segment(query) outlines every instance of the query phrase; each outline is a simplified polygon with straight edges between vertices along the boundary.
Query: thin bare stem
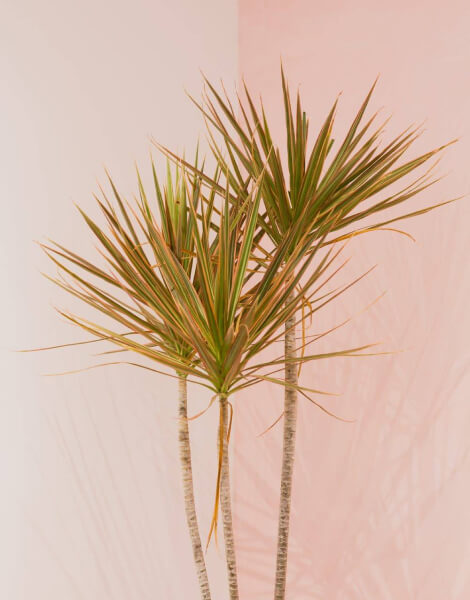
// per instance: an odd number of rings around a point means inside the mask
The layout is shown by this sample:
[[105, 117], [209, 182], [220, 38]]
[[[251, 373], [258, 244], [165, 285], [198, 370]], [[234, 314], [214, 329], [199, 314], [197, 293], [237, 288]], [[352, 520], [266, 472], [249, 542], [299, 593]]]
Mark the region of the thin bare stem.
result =
[[236, 557], [233, 529], [230, 484], [229, 459], [228, 448], [228, 402], [226, 396], [219, 396], [220, 409], [219, 442], [222, 446], [222, 465], [220, 487], [220, 501], [223, 519], [226, 561], [229, 587], [229, 596], [230, 600], [239, 600]]
[[178, 405], [179, 427], [179, 448], [182, 476], [184, 495], [184, 503], [187, 521], [199, 583], [201, 596], [201, 600], [211, 600], [210, 588], [208, 578], [199, 530], [195, 502], [192, 469], [190, 440], [187, 413], [187, 381], [185, 375], [179, 374], [178, 386], [179, 398]]
[[[285, 387], [283, 443], [279, 517], [275, 588], [275, 600], [284, 600], [285, 594], [287, 575], [288, 541], [289, 535], [292, 481], [294, 465], [297, 411], [297, 391], [295, 387], [298, 383], [298, 369], [295, 362], [285, 362], [285, 382], [291, 385]], [[296, 355], [295, 328], [295, 314], [286, 321], [285, 328], [285, 359], [295, 359]]]

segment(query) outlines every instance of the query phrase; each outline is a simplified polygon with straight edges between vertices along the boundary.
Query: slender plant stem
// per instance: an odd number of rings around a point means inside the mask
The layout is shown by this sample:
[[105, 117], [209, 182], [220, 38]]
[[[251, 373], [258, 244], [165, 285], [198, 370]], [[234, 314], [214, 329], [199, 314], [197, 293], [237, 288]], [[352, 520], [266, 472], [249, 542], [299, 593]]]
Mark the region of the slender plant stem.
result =
[[208, 578], [198, 525], [195, 503], [192, 471], [191, 452], [187, 414], [187, 383], [185, 375], [178, 374], [179, 401], [178, 405], [179, 427], [179, 447], [182, 475], [184, 495], [184, 502], [187, 521], [199, 583], [201, 596], [201, 600], [210, 600], [211, 597]]
[[225, 396], [219, 396], [220, 410], [219, 437], [219, 442], [222, 446], [222, 464], [220, 482], [220, 501], [223, 519], [226, 561], [229, 587], [229, 596], [230, 600], [238, 600], [239, 598], [235, 547], [233, 529], [230, 486], [229, 460], [227, 432], [228, 432], [228, 402]]
[[[285, 386], [283, 444], [280, 501], [275, 587], [274, 600], [284, 600], [287, 576], [288, 545], [290, 518], [292, 482], [294, 464], [296, 431], [297, 409], [297, 392], [295, 388]], [[295, 321], [295, 315], [287, 320], [285, 326], [285, 359], [292, 359], [296, 357]], [[285, 382], [294, 386], [298, 384], [298, 366], [292, 362], [285, 362]]]

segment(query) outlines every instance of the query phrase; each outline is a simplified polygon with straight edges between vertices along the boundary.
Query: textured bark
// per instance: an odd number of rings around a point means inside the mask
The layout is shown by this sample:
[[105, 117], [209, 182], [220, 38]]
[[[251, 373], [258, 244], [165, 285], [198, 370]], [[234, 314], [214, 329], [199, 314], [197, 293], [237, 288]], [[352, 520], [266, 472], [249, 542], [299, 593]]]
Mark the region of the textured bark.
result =
[[220, 503], [222, 512], [227, 570], [229, 587], [229, 596], [230, 600], [239, 600], [235, 547], [233, 531], [230, 485], [229, 460], [227, 436], [228, 420], [228, 406], [227, 399], [221, 396], [219, 399], [221, 414], [219, 436], [219, 444], [222, 443], [222, 449], [223, 455], [220, 482]]
[[[283, 445], [279, 516], [275, 588], [274, 600], [285, 600], [285, 594], [287, 574], [288, 546], [291, 500], [292, 479], [294, 464], [296, 430], [297, 410], [297, 390], [285, 386]], [[295, 323], [295, 315], [285, 323], [285, 358], [295, 358], [296, 354]], [[296, 386], [298, 379], [297, 364], [285, 363], [285, 382]]]
[[187, 383], [185, 375], [179, 375], [179, 403], [178, 407], [179, 419], [179, 447], [183, 484], [185, 509], [187, 521], [199, 583], [201, 596], [201, 600], [210, 600], [211, 597], [208, 578], [202, 546], [199, 531], [195, 504], [193, 483], [190, 442], [187, 415]]

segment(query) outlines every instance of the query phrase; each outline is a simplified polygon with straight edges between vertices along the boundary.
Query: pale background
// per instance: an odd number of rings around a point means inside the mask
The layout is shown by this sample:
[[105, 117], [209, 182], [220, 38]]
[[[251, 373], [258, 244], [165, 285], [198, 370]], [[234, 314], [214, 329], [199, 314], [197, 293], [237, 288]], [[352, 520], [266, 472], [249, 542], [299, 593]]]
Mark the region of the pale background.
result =
[[[174, 148], [195, 145], [200, 126], [198, 114], [184, 94], [185, 88], [199, 94], [201, 67], [213, 78], [222, 77], [233, 86], [237, 77], [237, 9], [233, 0], [122, 1], [4, 0], [0, 4], [1, 90], [1, 192], [3, 232], [1, 239], [2, 293], [1, 378], [3, 391], [0, 424], [2, 494], [0, 498], [0, 595], [1, 599], [132, 600], [198, 597], [197, 585], [181, 499], [176, 434], [175, 384], [171, 380], [123, 367], [113, 367], [60, 378], [45, 378], [40, 375], [96, 364], [96, 348], [87, 346], [37, 355], [14, 355], [11, 350], [73, 341], [85, 337], [57, 317], [52, 305], [74, 309], [76, 305], [40, 276], [40, 270], [54, 271], [33, 242], [48, 236], [87, 252], [94, 245], [73, 204], [77, 203], [93, 211], [97, 180], [104, 181], [103, 165], [107, 166], [124, 192], [135, 193], [134, 159], [140, 163], [148, 176], [150, 134]], [[208, 532], [215, 481], [216, 412], [197, 422], [192, 429], [203, 540]], [[225, 598], [225, 574], [222, 559], [213, 545], [208, 560], [215, 598]], [[206, 405], [207, 397], [195, 389], [189, 410], [196, 412]]]
[[[0, 140], [3, 229], [1, 240], [3, 325], [1, 371], [3, 395], [0, 431], [2, 494], [0, 501], [0, 597], [15, 600], [70, 598], [93, 600], [198, 597], [182, 508], [175, 437], [173, 382], [121, 367], [46, 379], [40, 374], [84, 367], [97, 361], [92, 346], [37, 355], [15, 355], [11, 350], [77, 340], [81, 335], [58, 319], [51, 305], [73, 308], [73, 303], [40, 277], [40, 270], [50, 269], [32, 240], [49, 236], [86, 251], [92, 246], [72, 203], [93, 207], [92, 194], [106, 164], [127, 194], [134, 190], [133, 160], [146, 166], [150, 134], [177, 149], [195, 142], [201, 124], [184, 94], [184, 87], [197, 94], [200, 87], [199, 69], [231, 86], [242, 73], [255, 91], [260, 91], [279, 132], [283, 130], [279, 88], [279, 61], [281, 54], [294, 91], [299, 82], [313, 131], [339, 90], [343, 92], [338, 119], [339, 133], [377, 74], [382, 74], [372, 107], [394, 113], [390, 134], [427, 117], [427, 132], [417, 147], [423, 150], [459, 135], [463, 138], [444, 158], [440, 172], [451, 171], [445, 181], [412, 206], [468, 193], [470, 48], [468, 41], [470, 13], [465, 2], [335, 2], [234, 0], [105, 2], [3, 1], [0, 8], [1, 113], [4, 124]], [[319, 363], [303, 371], [304, 382], [344, 394], [327, 405], [343, 416], [358, 419], [352, 426], [337, 422], [302, 402], [293, 505], [289, 598], [331, 600], [463, 600], [470, 595], [469, 322], [466, 310], [469, 284], [468, 200], [407, 225], [417, 243], [392, 234], [376, 234], [350, 245], [351, 276], [378, 262], [377, 270], [312, 324], [315, 332], [361, 309], [386, 289], [386, 297], [321, 347], [385, 340], [387, 349], [407, 350], [400, 355]], [[235, 400], [235, 518], [243, 600], [272, 598], [281, 428], [256, 438], [279, 414], [280, 392], [267, 388]], [[213, 428], [216, 414], [207, 414], [192, 426], [202, 537], [208, 529], [215, 471]], [[208, 559], [215, 599], [225, 599], [225, 569], [220, 554], [212, 545]], [[191, 409], [197, 411], [207, 397], [194, 389]]]

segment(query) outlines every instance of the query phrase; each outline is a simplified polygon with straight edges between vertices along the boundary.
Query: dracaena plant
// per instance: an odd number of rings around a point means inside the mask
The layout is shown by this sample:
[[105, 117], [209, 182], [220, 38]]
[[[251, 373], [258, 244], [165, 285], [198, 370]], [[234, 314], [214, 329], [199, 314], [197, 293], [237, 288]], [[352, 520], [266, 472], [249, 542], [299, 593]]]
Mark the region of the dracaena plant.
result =
[[[153, 267], [144, 248], [156, 234], [156, 222], [154, 213], [150, 208], [140, 175], [137, 171], [140, 200], [138, 208], [140, 230], [136, 228], [132, 212], [120, 195], [112, 179], [108, 174], [114, 204], [102, 189], [103, 199], [95, 198], [109, 226], [111, 236], [107, 235], [85, 212], [79, 211], [105, 251], [111, 271], [103, 269], [56, 243], [42, 247], [63, 273], [71, 278], [73, 285], [62, 277], [54, 281], [71, 293], [121, 324], [126, 329], [118, 334], [113, 330], [107, 335], [105, 330], [95, 324], [80, 321], [80, 325], [100, 339], [107, 339], [120, 346], [119, 352], [130, 350], [154, 359], [160, 364], [173, 369], [178, 380], [178, 437], [185, 510], [202, 599], [210, 600], [210, 587], [199, 529], [195, 504], [187, 407], [187, 376], [196, 363], [194, 347], [172, 326], [170, 297], [172, 288], [166, 288], [161, 279], [154, 276]], [[192, 234], [193, 219], [188, 210], [188, 201], [193, 202], [197, 211], [199, 196], [196, 180], [192, 188], [188, 188], [183, 171], [177, 167], [172, 174], [167, 162], [166, 184], [162, 188], [152, 160], [152, 171], [155, 197], [159, 219], [158, 232], [162, 242], [172, 253], [186, 275], [194, 280], [194, 238]], [[154, 307], [155, 297], [159, 298], [159, 312]], [[70, 314], [66, 317], [79, 324]]]
[[[106, 319], [104, 323], [60, 311], [68, 320], [93, 335], [94, 339], [112, 341], [122, 352], [130, 351], [173, 371], [178, 381], [179, 441], [186, 514], [200, 586], [201, 598], [210, 599], [210, 591], [195, 509], [187, 412], [187, 380], [192, 381], [208, 389], [219, 406], [218, 467], [214, 511], [209, 536], [217, 531], [219, 502], [222, 514], [230, 599], [238, 599], [238, 585], [231, 509], [228, 446], [231, 418], [231, 395], [266, 380], [283, 385], [289, 390], [297, 389], [312, 401], [311, 394], [317, 392], [276, 377], [286, 361], [292, 369], [304, 362], [330, 356], [360, 354], [367, 346], [319, 355], [280, 356], [270, 360], [263, 358], [264, 351], [281, 338], [285, 323], [294, 323], [299, 306], [308, 302], [307, 317], [333, 299], [348, 286], [332, 293], [323, 293], [324, 280], [339, 252], [332, 247], [326, 252], [319, 252], [335, 225], [334, 219], [325, 219], [316, 228], [319, 243], [313, 244], [309, 232], [301, 231], [301, 221], [292, 224], [281, 243], [268, 255], [257, 242], [258, 220], [265, 172], [250, 181], [241, 195], [227, 180], [221, 182], [220, 169], [202, 185], [204, 169], [196, 161], [188, 167], [177, 168], [173, 176], [169, 170], [166, 186], [162, 190], [154, 167], [153, 172], [155, 199], [150, 200], [138, 175], [139, 196], [132, 205], [122, 198], [110, 177], [112, 200], [103, 192], [102, 198], [95, 197], [106, 225], [101, 225], [80, 209], [84, 220], [99, 244], [106, 265], [102, 267], [57, 243], [44, 245], [44, 250], [58, 268], [59, 276], [50, 278], [66, 291], [92, 307]], [[143, 363], [127, 362], [160, 373], [167, 373]]]
[[[264, 106], [255, 104], [246, 84], [234, 107], [224, 90], [219, 91], [206, 79], [207, 86], [202, 102], [194, 101], [205, 118], [212, 152], [220, 168], [226, 175], [231, 191], [230, 201], [237, 203], [246, 196], [251, 181], [260, 179], [261, 203], [254, 240], [260, 248], [266, 239], [275, 247], [284, 246], [286, 259], [297, 252], [299, 239], [307, 240], [307, 251], [364, 233], [386, 229], [397, 230], [390, 226], [394, 222], [423, 214], [445, 202], [418, 210], [407, 210], [381, 217], [383, 211], [401, 206], [436, 182], [433, 171], [437, 161], [409, 181], [400, 184], [404, 178], [426, 165], [449, 144], [436, 148], [408, 160], [402, 159], [421, 132], [419, 127], [411, 127], [382, 146], [381, 139], [385, 124], [376, 125], [377, 113], [365, 121], [365, 115], [375, 84], [367, 95], [344, 138], [339, 144], [332, 138], [337, 101], [333, 105], [314, 140], [309, 141], [309, 122], [302, 107], [299, 93], [293, 108], [287, 82], [281, 68], [286, 134], [286, 146], [282, 149], [273, 139]], [[294, 465], [297, 401], [299, 390], [296, 358], [300, 350], [296, 343], [296, 314], [294, 310], [285, 320], [285, 390], [283, 447], [277, 555], [274, 600], [285, 599], [292, 478]], [[212, 177], [188, 167], [210, 187], [223, 191]], [[159, 147], [180, 164], [185, 161], [165, 148]], [[328, 237], [324, 237], [325, 223], [331, 224]], [[296, 293], [292, 287], [287, 301], [291, 302]], [[294, 268], [288, 275], [294, 277]]]

